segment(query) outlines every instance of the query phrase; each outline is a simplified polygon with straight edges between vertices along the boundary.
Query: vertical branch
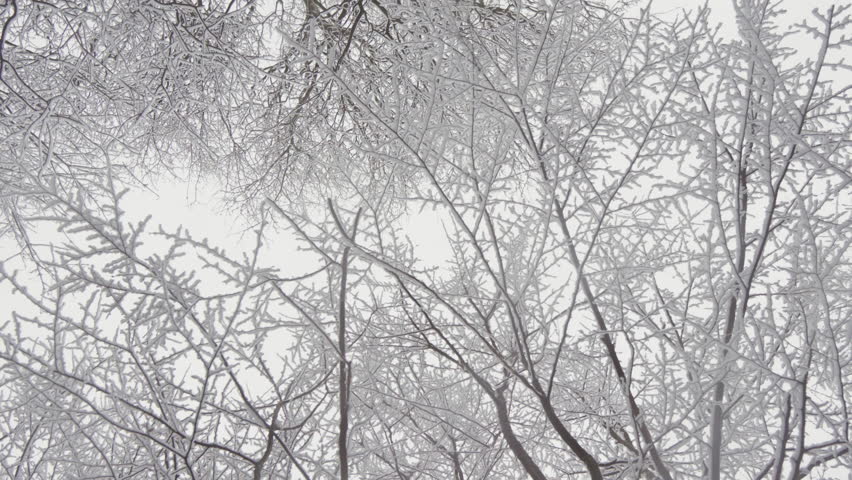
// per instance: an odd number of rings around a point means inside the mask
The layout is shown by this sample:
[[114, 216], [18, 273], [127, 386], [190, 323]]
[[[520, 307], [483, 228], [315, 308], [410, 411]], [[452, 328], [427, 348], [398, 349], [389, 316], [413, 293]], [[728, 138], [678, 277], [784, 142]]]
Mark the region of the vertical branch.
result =
[[[744, 149], [745, 138], [750, 124], [749, 115], [752, 109], [755, 64], [753, 59], [748, 74], [748, 84], [740, 134], [736, 169], [737, 177], [735, 184], [736, 236], [736, 243], [737, 247], [734, 273], [740, 285], [745, 265], [746, 249], [745, 233], [747, 226], [747, 214], [748, 204], [747, 189], [748, 185], [746, 168], [747, 158]], [[723, 414], [722, 403], [724, 399], [725, 386], [723, 373], [714, 387], [712, 416], [711, 421], [711, 446], [710, 479], [719, 480], [721, 473], [721, 455]], [[738, 293], [743, 291], [737, 286], [732, 293], [728, 306], [728, 311], [724, 328], [721, 357], [723, 366], [729, 352], [728, 347], [732, 339], [737, 315]], [[743, 307], [747, 301], [743, 297]]]
[[[782, 168], [774, 182], [769, 176], [769, 202], [766, 207], [758, 241], [753, 253], [749, 267], [745, 269], [745, 258], [748, 246], [745, 236], [745, 226], [747, 202], [746, 187], [747, 167], [743, 152], [744, 147], [743, 143], [754, 86], [752, 81], [755, 61], [752, 59], [749, 75], [749, 86], [746, 107], [743, 117], [743, 133], [740, 139], [740, 155], [737, 167], [736, 207], [737, 219], [737, 248], [736, 273], [740, 292], [734, 291], [730, 300], [723, 340], [721, 356], [723, 371], [714, 388], [713, 409], [711, 420], [711, 449], [710, 480], [717, 480], [721, 479], [721, 456], [723, 412], [725, 364], [737, 319], [741, 322], [746, 313], [750, 297], [750, 290], [763, 257], [764, 251], [772, 232], [772, 227], [783, 182], [795, 155], [798, 145], [795, 138], [783, 160]], [[834, 22], [834, 7], [831, 7], [824, 20], [825, 30], [822, 34], [822, 42], [814, 68], [814, 75], [803, 103], [795, 134], [797, 136], [802, 133], [826, 57]], [[761, 47], [759, 38], [755, 38], [755, 48]], [[747, 278], [741, 277], [747, 271]]]
[[[337, 343], [340, 356], [338, 361], [339, 373], [338, 381], [339, 385], [339, 418], [338, 441], [338, 456], [341, 480], [349, 480], [348, 451], [347, 441], [348, 441], [351, 377], [351, 363], [346, 357], [347, 352], [346, 329], [346, 308], [345, 304], [347, 289], [347, 282], [350, 248], [348, 244], [344, 249], [341, 264], [341, 275], [338, 312], [338, 332]], [[356, 214], [351, 235], [347, 235], [349, 240], [354, 239], [362, 210], [359, 208]], [[339, 220], [334, 210], [332, 202], [328, 199], [328, 208], [339, 225]]]
[[789, 436], [789, 424], [791, 409], [791, 396], [788, 392], [785, 397], [785, 411], [783, 417], [782, 426], [779, 435], [779, 442], [776, 450], [775, 471], [773, 476], [773, 480], [781, 480], [782, 471], [786, 453], [786, 446]]
[[11, 25], [18, 13], [17, 3], [16, 0], [11, 0], [8, 5], [11, 9], [12, 12], [9, 18], [4, 22], [1, 30], [0, 31], [0, 82], [2, 82], [3, 77], [4, 65], [6, 61], [4, 55], [4, 49], [6, 42], [6, 35]]

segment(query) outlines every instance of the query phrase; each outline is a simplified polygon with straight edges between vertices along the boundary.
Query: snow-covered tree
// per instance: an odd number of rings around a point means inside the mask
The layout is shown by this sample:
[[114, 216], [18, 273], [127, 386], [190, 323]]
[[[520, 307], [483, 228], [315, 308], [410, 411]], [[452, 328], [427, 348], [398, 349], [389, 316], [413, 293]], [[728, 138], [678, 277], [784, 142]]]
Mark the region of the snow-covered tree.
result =
[[[0, 18], [0, 182], [5, 240], [18, 248], [0, 263], [0, 284], [7, 299], [0, 320], [0, 464], [10, 478], [296, 478], [319, 479], [806, 478], [852, 469], [848, 410], [852, 394], [852, 201], [852, 147], [848, 73], [849, 7], [818, 9], [802, 23], [790, 22], [780, 1], [734, 0], [735, 34], [718, 29], [712, 5], [660, 16], [626, 3], [586, 1], [508, 2], [264, 1], [6, 0]], [[203, 231], [167, 228], [130, 213], [128, 194], [177, 173], [220, 182], [222, 198], [255, 227], [244, 252], [221, 248]]]

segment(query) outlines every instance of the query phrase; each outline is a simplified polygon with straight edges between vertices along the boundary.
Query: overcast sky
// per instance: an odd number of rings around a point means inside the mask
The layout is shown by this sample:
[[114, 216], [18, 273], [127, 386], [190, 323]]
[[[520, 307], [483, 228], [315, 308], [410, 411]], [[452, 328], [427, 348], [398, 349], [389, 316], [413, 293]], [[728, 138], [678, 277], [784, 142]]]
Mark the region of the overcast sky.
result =
[[[196, 235], [206, 237], [221, 247], [234, 252], [252, 248], [254, 239], [251, 233], [253, 222], [238, 212], [229, 210], [223, 202], [220, 185], [214, 180], [208, 179], [187, 178], [185, 179], [162, 179], [147, 190], [138, 189], [131, 192], [124, 205], [130, 214], [140, 219], [151, 214], [155, 223], [162, 224], [166, 230], [173, 230], [182, 225]], [[425, 211], [422, 217], [410, 222], [409, 228], [419, 247], [418, 251], [425, 263], [433, 263], [449, 253], [445, 243], [434, 235], [436, 218]], [[810, 11], [816, 8], [823, 10], [838, 2], [830, 0], [784, 1], [787, 12], [782, 20], [784, 24], [801, 22], [801, 19], [810, 17]], [[726, 35], [733, 35], [736, 31], [735, 13], [732, 0], [710, 0], [708, 4], [712, 13], [711, 18], [720, 24], [721, 32]], [[706, 2], [691, 0], [655, 0], [651, 3], [653, 12], [662, 15], [678, 15], [701, 6]], [[288, 265], [280, 265], [288, 271], [297, 271], [301, 269], [299, 260], [291, 256]], [[295, 253], [279, 243], [275, 247], [279, 253], [283, 250]], [[800, 45], [802, 52], [815, 51]], [[647, 2], [637, 2], [637, 10]], [[812, 41], [803, 37], [802, 42]], [[282, 242], [287, 243], [287, 239], [282, 237]]]

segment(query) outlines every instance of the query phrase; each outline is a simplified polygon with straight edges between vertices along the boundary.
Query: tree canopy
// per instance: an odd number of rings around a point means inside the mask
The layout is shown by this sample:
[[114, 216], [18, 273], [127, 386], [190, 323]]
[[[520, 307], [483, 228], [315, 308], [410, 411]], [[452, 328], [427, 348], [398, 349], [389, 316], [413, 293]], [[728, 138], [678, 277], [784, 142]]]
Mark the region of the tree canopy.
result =
[[[852, 398], [852, 152], [849, 68], [852, 17], [846, 4], [817, 9], [804, 21], [791, 21], [784, 1], [733, 0], [737, 29], [721, 31], [711, 3], [663, 16], [629, 2], [570, 0], [522, 2], [482, 1], [282, 0], [7, 0], [0, 4], [0, 188], [3, 239], [17, 248], [0, 262], [0, 284], [9, 300], [0, 312], [0, 464], [10, 478], [89, 478], [520, 479], [602, 478], [817, 479], [852, 470], [849, 409]], [[240, 255], [205, 239], [211, 232], [166, 228], [128, 213], [127, 193], [173, 175], [219, 181], [222, 196], [254, 226], [252, 247]]]

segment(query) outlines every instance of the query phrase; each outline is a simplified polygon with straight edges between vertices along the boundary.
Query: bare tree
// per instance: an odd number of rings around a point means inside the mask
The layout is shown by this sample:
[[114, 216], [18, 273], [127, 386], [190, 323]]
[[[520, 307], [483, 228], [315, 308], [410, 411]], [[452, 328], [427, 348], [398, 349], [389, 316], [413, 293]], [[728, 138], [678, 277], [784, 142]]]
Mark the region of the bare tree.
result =
[[[346, 1], [342, 2], [28, 2], [6, 1], [2, 19], [2, 183], [7, 233], [16, 233], [20, 253], [0, 262], [2, 283], [17, 299], [0, 322], [0, 439], [3, 469], [10, 478], [400, 478], [404, 479], [813, 478], [824, 468], [852, 469], [848, 414], [852, 365], [850, 282], [850, 104], [843, 57], [850, 48], [848, 8], [834, 6], [797, 25], [786, 25], [779, 2], [735, 0], [738, 32], [732, 39], [720, 34], [709, 6], [663, 18], [623, 5], [575, 1], [520, 5], [496, 3]], [[125, 192], [174, 169], [221, 178], [226, 196], [254, 222], [254, 243], [244, 252], [224, 251], [194, 232], [158, 228], [127, 213]], [[299, 244], [299, 272], [283, 252], [282, 244]]]

